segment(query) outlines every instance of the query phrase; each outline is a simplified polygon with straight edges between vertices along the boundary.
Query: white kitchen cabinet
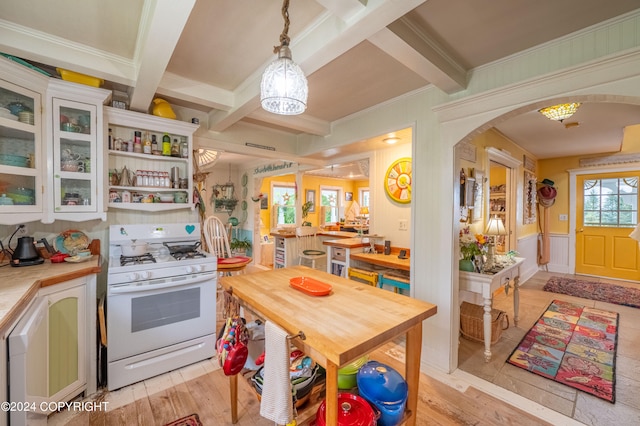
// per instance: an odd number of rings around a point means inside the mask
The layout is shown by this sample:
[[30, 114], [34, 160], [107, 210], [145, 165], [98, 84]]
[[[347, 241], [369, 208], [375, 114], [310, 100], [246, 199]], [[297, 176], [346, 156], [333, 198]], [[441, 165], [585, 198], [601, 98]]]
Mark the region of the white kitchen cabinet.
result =
[[[105, 140], [111, 138], [111, 146], [105, 146], [105, 152], [108, 159], [108, 171], [109, 175], [105, 201], [109, 209], [124, 209], [144, 211], [161, 211], [191, 208], [195, 207], [193, 200], [193, 135], [199, 125], [111, 107], [104, 107], [106, 127]], [[174, 156], [156, 155], [122, 148], [123, 141], [128, 147], [134, 143], [136, 131], [144, 141], [146, 134], [151, 139], [154, 135], [158, 144], [158, 150], [162, 151], [162, 139], [166, 133], [172, 142], [186, 142], [186, 150], [180, 149], [181, 154], [186, 151], [186, 156]], [[176, 171], [187, 187], [175, 188], [172, 182], [166, 183], [166, 177], [171, 177], [172, 171]], [[184, 202], [180, 202], [179, 196], [183, 197]], [[167, 198], [161, 202], [160, 197]], [[156, 180], [151, 176], [159, 176]], [[164, 175], [165, 181], [161, 180]]]
[[45, 198], [49, 208], [45, 209], [46, 215], [44, 222], [50, 223], [57, 219], [73, 221], [83, 221], [95, 219], [107, 220], [103, 197], [105, 168], [103, 155], [103, 104], [109, 100], [112, 92], [88, 86], [52, 79], [47, 90], [47, 132], [49, 143], [47, 151], [48, 165], [48, 189]]
[[49, 78], [20, 66], [0, 56], [0, 224], [11, 225], [43, 219], [43, 175], [45, 168], [44, 152], [42, 144], [42, 102]]
[[[92, 274], [54, 285], [41, 288], [29, 309], [25, 312], [9, 335], [9, 344], [10, 380], [12, 384], [8, 400], [15, 402], [24, 402], [35, 403], [40, 414], [50, 414], [47, 403], [68, 401], [84, 393], [88, 395], [95, 393], [97, 377], [96, 318], [95, 293], [96, 275]], [[11, 412], [12, 423], [21, 424], [30, 422], [25, 412]], [[31, 414], [35, 422], [36, 414]]]

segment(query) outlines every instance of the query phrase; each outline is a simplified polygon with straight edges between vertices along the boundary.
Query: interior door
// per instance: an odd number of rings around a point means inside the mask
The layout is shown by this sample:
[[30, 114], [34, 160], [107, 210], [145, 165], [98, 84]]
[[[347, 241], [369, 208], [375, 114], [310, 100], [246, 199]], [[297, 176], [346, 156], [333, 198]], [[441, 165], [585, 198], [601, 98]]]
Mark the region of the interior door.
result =
[[628, 236], [638, 222], [638, 178], [640, 172], [620, 172], [603, 174], [581, 175], [577, 177], [576, 188], [576, 274], [590, 275], [628, 280], [640, 280], [640, 250], [637, 242]]

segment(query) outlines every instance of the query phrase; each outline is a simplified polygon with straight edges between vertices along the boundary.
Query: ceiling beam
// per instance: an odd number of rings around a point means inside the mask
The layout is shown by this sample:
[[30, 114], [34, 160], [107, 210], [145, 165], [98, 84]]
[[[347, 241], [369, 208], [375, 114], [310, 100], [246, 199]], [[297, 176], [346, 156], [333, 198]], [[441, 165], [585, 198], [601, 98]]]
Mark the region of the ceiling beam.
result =
[[208, 107], [214, 109], [226, 111], [232, 108], [235, 101], [235, 97], [233, 92], [197, 81], [185, 78], [176, 74], [169, 72], [164, 72], [157, 91], [158, 94], [173, 98], [178, 98], [184, 101]]
[[408, 18], [402, 17], [369, 39], [370, 41], [391, 56], [448, 94], [454, 93], [465, 89], [467, 84], [467, 70], [454, 59], [438, 44]]
[[[357, 5], [355, 0], [348, 0], [348, 11], [342, 9], [339, 2], [327, 0], [322, 3], [324, 7], [332, 7], [341, 15], [350, 15], [348, 23], [331, 11], [323, 15], [317, 22], [291, 42], [290, 46], [293, 53], [294, 60], [308, 76], [347, 51], [387, 26], [424, 2], [424, 0], [406, 0], [400, 1], [368, 0], [364, 9]], [[267, 62], [243, 82], [235, 92], [235, 104], [229, 111], [216, 111], [211, 113], [209, 124], [211, 130], [221, 132], [259, 108], [259, 91], [262, 72], [268, 64]], [[274, 122], [279, 120], [276, 114], [272, 114]], [[358, 8], [363, 10], [353, 12]]]
[[195, 3], [195, 0], [182, 0], [178, 2], [173, 1], [145, 2], [145, 8], [143, 12], [136, 46], [135, 61], [137, 65], [138, 73], [136, 79], [136, 84], [130, 91], [130, 109], [137, 111], [147, 112], [161, 81], [171, 57]]
[[254, 111], [247, 116], [249, 118], [279, 126], [314, 135], [325, 136], [329, 135], [331, 131], [331, 125], [329, 122], [315, 118], [305, 114], [297, 116], [289, 116], [273, 114], [259, 108]]

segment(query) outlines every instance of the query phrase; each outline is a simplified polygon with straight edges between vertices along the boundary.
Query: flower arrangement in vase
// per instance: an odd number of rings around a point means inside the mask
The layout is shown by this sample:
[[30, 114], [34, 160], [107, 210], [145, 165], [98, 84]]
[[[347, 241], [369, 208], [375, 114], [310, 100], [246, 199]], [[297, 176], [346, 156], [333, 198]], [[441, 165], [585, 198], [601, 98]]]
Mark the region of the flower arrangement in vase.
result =
[[[479, 262], [481, 264], [486, 250], [487, 238], [481, 234], [473, 234], [468, 226], [466, 226], [460, 230], [459, 239], [460, 252], [461, 258], [459, 262], [459, 269], [465, 271], [473, 272], [477, 270], [474, 260]], [[478, 269], [482, 269], [480, 264]]]

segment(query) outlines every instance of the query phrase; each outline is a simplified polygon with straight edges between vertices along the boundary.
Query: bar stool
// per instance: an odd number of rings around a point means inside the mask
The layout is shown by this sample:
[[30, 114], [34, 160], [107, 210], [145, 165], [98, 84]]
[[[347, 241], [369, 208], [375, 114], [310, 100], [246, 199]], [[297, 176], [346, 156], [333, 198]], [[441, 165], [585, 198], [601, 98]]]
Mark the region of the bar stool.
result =
[[394, 292], [398, 293], [402, 290], [410, 290], [410, 278], [402, 275], [398, 271], [392, 270], [387, 270], [389, 271], [379, 272], [378, 287], [383, 288], [384, 285], [386, 285], [394, 287]]
[[376, 272], [353, 267], [348, 267], [348, 277], [353, 280], [366, 283], [374, 287], [377, 287], [379, 274]]

